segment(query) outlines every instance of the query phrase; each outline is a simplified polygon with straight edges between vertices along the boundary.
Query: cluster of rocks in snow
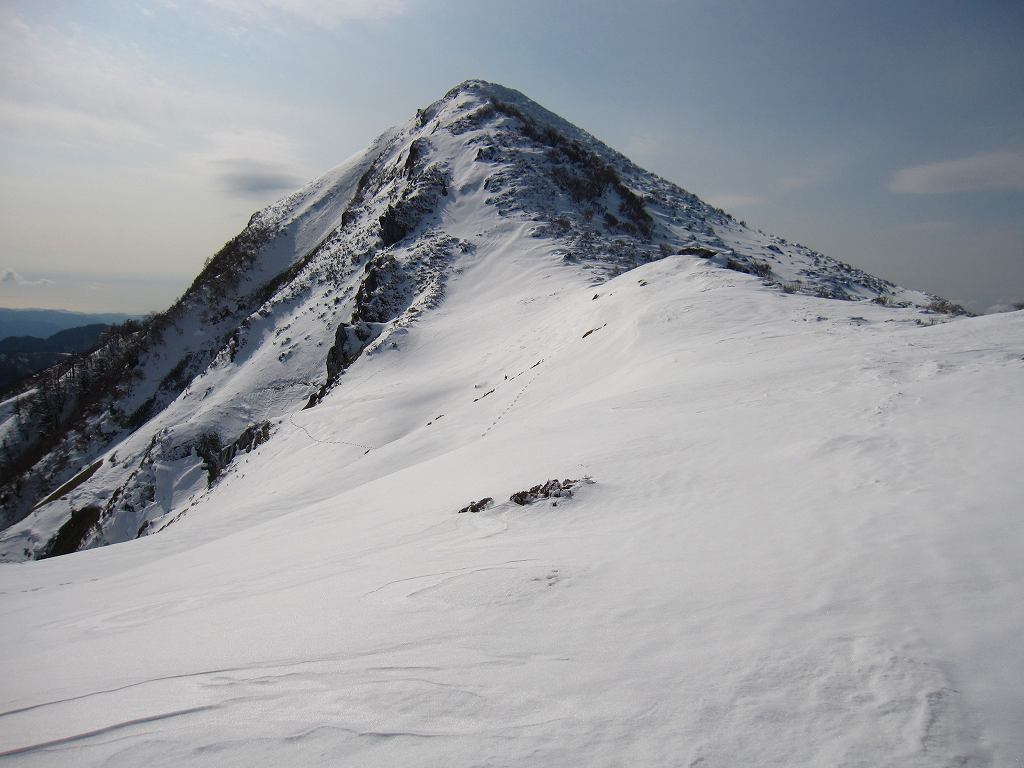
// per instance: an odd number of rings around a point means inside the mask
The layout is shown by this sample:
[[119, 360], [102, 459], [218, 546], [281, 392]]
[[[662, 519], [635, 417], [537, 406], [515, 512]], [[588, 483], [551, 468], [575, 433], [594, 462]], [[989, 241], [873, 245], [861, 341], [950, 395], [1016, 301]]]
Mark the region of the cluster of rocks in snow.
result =
[[[520, 506], [526, 506], [544, 499], [571, 498], [574, 494], [572, 489], [582, 484], [590, 484], [595, 482], [588, 476], [581, 479], [567, 479], [562, 480], [554, 479], [533, 486], [529, 489], [515, 492], [509, 497], [509, 501]], [[494, 503], [493, 497], [486, 497], [477, 501], [471, 502], [457, 512], [461, 513], [476, 513], [492, 507]]]

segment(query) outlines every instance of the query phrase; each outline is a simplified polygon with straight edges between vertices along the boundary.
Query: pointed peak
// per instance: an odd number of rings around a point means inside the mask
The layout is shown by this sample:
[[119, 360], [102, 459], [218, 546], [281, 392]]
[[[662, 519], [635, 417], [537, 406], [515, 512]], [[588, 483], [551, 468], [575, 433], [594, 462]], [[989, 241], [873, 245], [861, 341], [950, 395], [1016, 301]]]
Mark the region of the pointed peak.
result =
[[[506, 114], [528, 120], [543, 127], [549, 127], [586, 144], [600, 144], [594, 137], [533, 100], [521, 92], [503, 85], [480, 79], [468, 79], [451, 88], [442, 97], [425, 108], [417, 111], [414, 126], [421, 128], [430, 121], [440, 117], [442, 124], [457, 121], [479, 107], [488, 104], [497, 108]], [[601, 144], [602, 151], [613, 152]]]
[[482, 79], [472, 78], [464, 81], [454, 86], [445, 94], [444, 99], [449, 99], [455, 96], [466, 93], [480, 96], [506, 99], [511, 97], [529, 101], [523, 94], [500, 84], [490, 82]]
[[451, 88], [438, 100], [420, 112], [430, 115], [438, 113], [442, 108], [455, 102], [465, 103], [459, 97], [467, 97], [474, 102], [497, 102], [514, 105], [531, 113], [543, 114], [548, 119], [559, 119], [555, 114], [548, 111], [519, 91], [505, 86], [480, 79], [468, 79]]

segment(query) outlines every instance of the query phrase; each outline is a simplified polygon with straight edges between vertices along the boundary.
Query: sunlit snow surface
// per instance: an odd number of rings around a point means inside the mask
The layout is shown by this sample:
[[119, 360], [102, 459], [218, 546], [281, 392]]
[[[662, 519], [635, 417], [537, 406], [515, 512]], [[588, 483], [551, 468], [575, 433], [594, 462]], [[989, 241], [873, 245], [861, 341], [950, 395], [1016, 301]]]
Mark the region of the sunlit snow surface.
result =
[[[273, 440], [237, 462], [221, 484], [157, 536], [53, 559], [0, 567], [0, 762], [19, 765], [686, 766], [1017, 766], [1024, 755], [1024, 544], [1021, 436], [1024, 432], [1024, 312], [920, 327], [918, 311], [784, 294], [746, 276], [677, 256], [638, 268], [597, 287], [512, 231], [495, 230], [465, 259], [443, 305], [388, 347], [358, 361], [319, 407], [283, 419]], [[507, 496], [546, 479], [593, 477], [572, 499], [517, 508]], [[489, 495], [499, 503], [480, 514], [456, 514], [466, 503]]]

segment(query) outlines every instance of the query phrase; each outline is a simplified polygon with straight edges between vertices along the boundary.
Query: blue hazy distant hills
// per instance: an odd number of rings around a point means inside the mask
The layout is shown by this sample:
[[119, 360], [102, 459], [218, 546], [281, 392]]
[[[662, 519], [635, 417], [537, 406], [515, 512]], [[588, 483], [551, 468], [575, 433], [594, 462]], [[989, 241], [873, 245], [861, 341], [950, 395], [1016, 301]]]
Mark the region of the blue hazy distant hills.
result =
[[83, 313], [64, 310], [42, 309], [17, 309], [0, 307], [0, 339], [12, 336], [28, 336], [47, 338], [58, 332], [71, 328], [89, 325], [100, 324], [109, 325], [140, 317], [136, 315], [117, 313]]
[[56, 364], [63, 358], [75, 353], [87, 352], [95, 347], [104, 331], [111, 325], [98, 323], [62, 330], [46, 338], [30, 336], [10, 336], [0, 339], [0, 392], [37, 372]]

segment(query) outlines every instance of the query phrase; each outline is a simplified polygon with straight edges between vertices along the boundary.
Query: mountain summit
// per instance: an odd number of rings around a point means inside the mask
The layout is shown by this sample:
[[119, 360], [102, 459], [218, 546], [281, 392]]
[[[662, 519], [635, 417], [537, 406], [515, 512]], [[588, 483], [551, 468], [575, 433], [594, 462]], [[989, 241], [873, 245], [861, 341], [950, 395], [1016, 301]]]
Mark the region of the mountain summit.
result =
[[109, 330], [100, 348], [40, 375], [33, 388], [2, 401], [4, 560], [0, 567], [0, 756], [19, 765], [372, 765], [1009, 766], [1023, 753], [1020, 638], [1024, 632], [1020, 460], [1024, 415], [1024, 313], [956, 318], [952, 304], [886, 282], [798, 245], [757, 232], [654, 175], [512, 90], [469, 80], [313, 183], [254, 215], [165, 314]]

